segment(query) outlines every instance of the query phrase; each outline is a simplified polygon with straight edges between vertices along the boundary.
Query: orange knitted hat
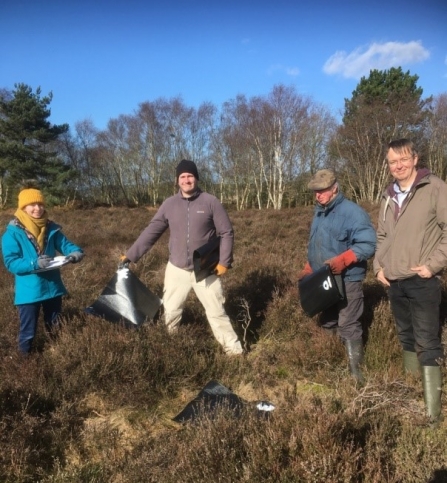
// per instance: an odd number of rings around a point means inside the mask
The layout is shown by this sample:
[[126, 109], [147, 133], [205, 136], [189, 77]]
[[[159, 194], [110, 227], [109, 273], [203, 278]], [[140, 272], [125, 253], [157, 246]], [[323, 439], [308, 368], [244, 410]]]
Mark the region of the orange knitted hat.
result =
[[44, 197], [41, 191], [37, 189], [31, 188], [21, 190], [18, 197], [18, 208], [21, 209], [30, 204], [36, 203], [40, 203], [44, 204], [45, 202]]

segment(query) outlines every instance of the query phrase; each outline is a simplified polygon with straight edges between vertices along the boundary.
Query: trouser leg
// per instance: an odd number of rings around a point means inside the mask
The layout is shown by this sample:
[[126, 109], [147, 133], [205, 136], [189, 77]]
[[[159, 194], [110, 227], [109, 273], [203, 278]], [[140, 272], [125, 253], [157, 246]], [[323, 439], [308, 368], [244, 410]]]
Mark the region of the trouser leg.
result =
[[363, 332], [362, 325], [360, 319], [363, 313], [364, 307], [364, 303], [362, 282], [345, 282], [346, 303], [340, 306], [338, 318], [338, 333], [341, 339], [345, 341], [349, 340], [354, 341], [362, 340]]
[[163, 298], [164, 314], [165, 323], [169, 332], [173, 332], [177, 329], [181, 319], [185, 302], [192, 287], [191, 276], [191, 271], [181, 269], [168, 262], [165, 273]]
[[[411, 357], [414, 370], [416, 370], [416, 365], [413, 354], [415, 353], [421, 369], [424, 398], [427, 414], [433, 424], [437, 424], [441, 418], [441, 394], [442, 378], [441, 365], [444, 358], [440, 334], [440, 315], [441, 289], [439, 280], [435, 277], [423, 279], [417, 275], [409, 279], [392, 282], [389, 289], [389, 295], [392, 311], [395, 318], [398, 336], [404, 351], [404, 359]], [[412, 353], [410, 357], [408, 353]]]
[[42, 305], [45, 327], [49, 335], [54, 335], [55, 329], [56, 331], [60, 323], [60, 316], [62, 309], [62, 296], [57, 297], [53, 298], [42, 301]]
[[360, 367], [363, 362], [364, 355], [363, 340], [362, 341], [363, 331], [360, 319], [363, 313], [364, 307], [363, 289], [361, 282], [346, 282], [346, 289], [347, 305], [340, 311], [339, 318], [339, 336], [344, 340], [348, 358], [350, 371], [353, 377], [358, 381], [364, 383], [364, 378], [362, 373]]
[[194, 282], [193, 287], [198, 298], [204, 307], [209, 324], [216, 339], [222, 346], [225, 352], [229, 354], [241, 354], [243, 351], [241, 344], [233, 328], [230, 320], [225, 310], [224, 305], [225, 300], [220, 279], [215, 275], [211, 275], [204, 280], [198, 283]]
[[362, 325], [360, 319], [363, 313], [364, 307], [363, 291], [362, 282], [345, 282], [345, 299], [341, 301], [333, 306], [322, 312], [319, 318], [319, 326], [329, 332], [335, 332], [335, 329], [342, 340], [357, 340], [362, 339], [363, 333]]
[[439, 366], [443, 358], [443, 352], [440, 334], [440, 313], [441, 291], [439, 280], [435, 277], [428, 279], [422, 279], [419, 275], [405, 280], [392, 282], [389, 291], [389, 297], [393, 314], [395, 318], [398, 337], [404, 351], [416, 352], [419, 361], [422, 366]]
[[345, 300], [341, 301], [336, 305], [323, 313], [320, 318], [320, 325], [327, 330], [333, 330], [334, 326], [338, 327], [338, 335], [343, 340], [346, 350], [351, 374], [360, 382], [365, 382], [359, 366], [363, 363], [364, 354], [362, 337], [363, 333], [362, 325], [360, 319], [363, 313], [364, 307], [364, 303], [362, 282], [345, 282]]
[[403, 354], [403, 361], [404, 371], [411, 374], [415, 376], [419, 376], [421, 371], [421, 366], [417, 357], [417, 356], [416, 352], [412, 351], [405, 351], [404, 349]]
[[36, 333], [40, 309], [40, 303], [35, 303], [31, 304], [23, 304], [18, 306], [20, 326], [19, 324], [18, 348], [21, 353], [28, 354], [31, 350]]

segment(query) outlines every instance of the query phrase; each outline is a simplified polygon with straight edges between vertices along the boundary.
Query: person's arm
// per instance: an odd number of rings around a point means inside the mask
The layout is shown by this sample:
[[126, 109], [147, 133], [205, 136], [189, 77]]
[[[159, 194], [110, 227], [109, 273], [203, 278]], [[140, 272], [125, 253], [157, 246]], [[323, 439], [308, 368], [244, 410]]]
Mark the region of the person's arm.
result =
[[[12, 233], [8, 231], [2, 236], [2, 253], [5, 266], [9, 272], [15, 275], [25, 275], [31, 273], [31, 272], [40, 268], [38, 262], [38, 256], [34, 248], [30, 248], [30, 250], [24, 250], [21, 244], [20, 236], [16, 233]], [[32, 244], [28, 240], [23, 239], [24, 243]]]
[[69, 255], [74, 253], [78, 253], [82, 255], [84, 254], [83, 250], [77, 245], [70, 241], [62, 231], [63, 230], [58, 230], [55, 234], [54, 245], [55, 249], [60, 253], [65, 256], [69, 256]]
[[147, 252], [151, 249], [156, 242], [166, 230], [168, 228], [169, 224], [164, 212], [164, 205], [162, 205], [149, 224], [142, 232], [134, 243], [126, 252], [125, 257], [130, 261], [135, 263]]
[[382, 245], [385, 241], [386, 237], [385, 222], [384, 217], [385, 215], [384, 210], [386, 205], [382, 201], [379, 211], [379, 216], [377, 232], [377, 242], [375, 256], [373, 262], [373, 271], [378, 281], [382, 283], [383, 285], [388, 286], [390, 285], [389, 281], [385, 278], [383, 267], [381, 267], [379, 260], [377, 255]]
[[355, 263], [369, 259], [374, 255], [376, 244], [376, 234], [368, 215], [364, 210], [360, 208], [352, 213], [351, 226], [349, 232], [349, 238], [348, 243], [350, 248], [325, 262], [331, 267], [331, 271], [335, 274], [340, 274], [347, 268]]
[[376, 232], [371, 222], [369, 215], [362, 209], [357, 221], [354, 223], [351, 234], [351, 249], [355, 255], [357, 261], [362, 261], [370, 259], [375, 253], [377, 238]]
[[437, 225], [441, 228], [441, 235], [439, 243], [425, 264], [420, 266], [410, 268], [423, 278], [428, 278], [440, 272], [447, 267], [447, 184], [438, 178], [436, 179], [440, 188], [432, 195], [435, 203]]
[[234, 231], [228, 215], [222, 204], [216, 199], [214, 203], [213, 212], [213, 220], [216, 230], [216, 234], [221, 237], [220, 248], [220, 254], [219, 265], [228, 268], [230, 267], [233, 259]]

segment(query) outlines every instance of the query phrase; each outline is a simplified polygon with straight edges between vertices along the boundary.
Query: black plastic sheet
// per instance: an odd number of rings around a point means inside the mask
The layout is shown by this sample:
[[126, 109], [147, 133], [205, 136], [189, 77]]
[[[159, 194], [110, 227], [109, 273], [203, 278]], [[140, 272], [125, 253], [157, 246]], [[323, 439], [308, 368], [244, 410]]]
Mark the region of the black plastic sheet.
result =
[[153, 319], [162, 304], [162, 300], [150, 291], [138, 278], [135, 274], [126, 267], [117, 271], [108, 283], [96, 301], [89, 307], [85, 311], [90, 314], [104, 318], [104, 319], [114, 323], [124, 322], [125, 325], [135, 327], [140, 325], [148, 319]]
[[[213, 380], [206, 384], [206, 385], [191, 402], [187, 404], [183, 410], [172, 420], [179, 423], [195, 422], [202, 416], [206, 416], [211, 419], [214, 417], [219, 409], [223, 409], [230, 410], [235, 417], [240, 417], [244, 408], [251, 406], [248, 403], [235, 394], [229, 389], [217, 381]], [[257, 416], [268, 417], [275, 407], [270, 403], [266, 401], [259, 401], [254, 407]]]
[[220, 253], [220, 237], [216, 237], [216, 238], [195, 250], [193, 253], [193, 259], [194, 271], [197, 283], [203, 280], [213, 273], [219, 261]]
[[244, 406], [244, 401], [223, 385], [216, 381], [210, 381], [198, 394], [191, 402], [187, 404], [183, 410], [178, 415], [173, 418], [174, 421], [181, 423], [195, 420], [204, 414], [211, 416], [220, 408], [223, 409], [223, 408], [232, 410], [236, 416], [239, 416], [241, 411]]
[[300, 280], [298, 284], [301, 306], [306, 314], [311, 317], [334, 305], [344, 298], [343, 287], [341, 276], [337, 282], [328, 265], [325, 265], [316, 271]]

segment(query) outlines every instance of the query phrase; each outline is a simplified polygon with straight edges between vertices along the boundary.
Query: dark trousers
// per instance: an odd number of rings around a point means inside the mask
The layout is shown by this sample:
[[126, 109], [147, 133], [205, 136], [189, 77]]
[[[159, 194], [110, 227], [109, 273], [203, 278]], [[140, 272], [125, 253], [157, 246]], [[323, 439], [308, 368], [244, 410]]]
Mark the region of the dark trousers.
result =
[[58, 322], [58, 316], [60, 315], [62, 307], [62, 296], [57, 297], [34, 303], [28, 304], [18, 305], [20, 322], [19, 333], [19, 351], [23, 353], [29, 353], [31, 350], [33, 341], [36, 334], [39, 315], [40, 311], [40, 307], [42, 307], [46, 331], [51, 334]]
[[362, 339], [363, 331], [360, 319], [363, 313], [364, 307], [364, 303], [362, 282], [351, 282], [345, 281], [344, 285], [345, 291], [345, 299], [341, 301], [337, 304], [322, 312], [319, 319], [319, 325], [326, 329], [337, 329], [339, 337], [344, 340], [358, 340]]
[[391, 307], [396, 323], [398, 337], [404, 351], [416, 352], [421, 366], [437, 366], [443, 358], [443, 353], [440, 334], [440, 316], [441, 288], [440, 281], [435, 277], [425, 279], [417, 276], [398, 281], [392, 281], [388, 291]]

